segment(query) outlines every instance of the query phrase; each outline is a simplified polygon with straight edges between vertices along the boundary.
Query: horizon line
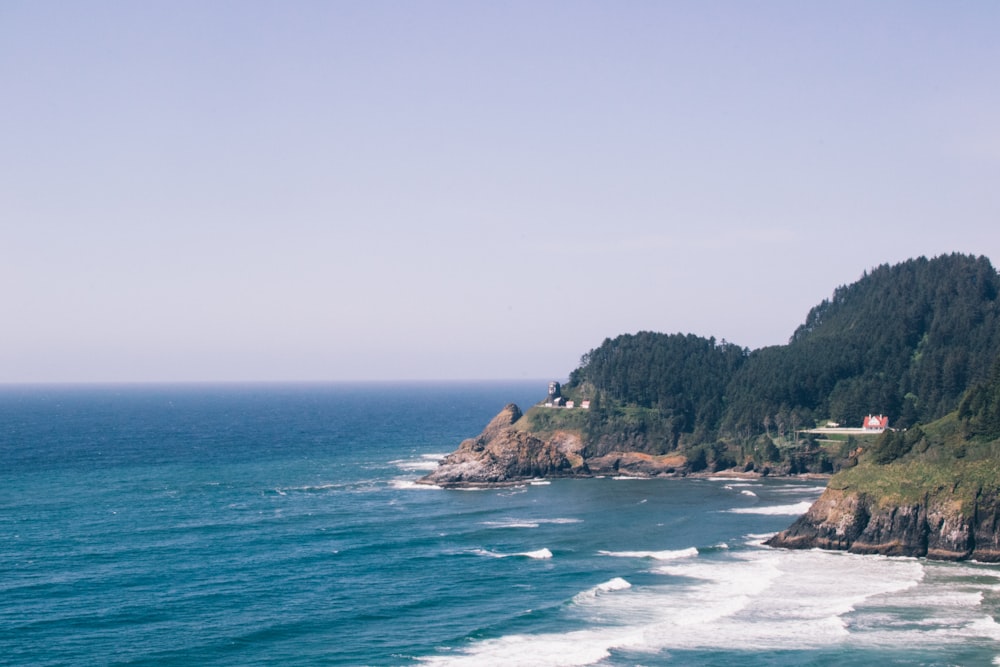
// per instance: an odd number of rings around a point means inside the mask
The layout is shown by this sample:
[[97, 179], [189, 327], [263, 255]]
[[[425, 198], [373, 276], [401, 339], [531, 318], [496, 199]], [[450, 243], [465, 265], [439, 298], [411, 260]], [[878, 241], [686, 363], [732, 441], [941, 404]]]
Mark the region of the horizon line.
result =
[[562, 382], [567, 378], [537, 377], [511, 377], [486, 378], [417, 378], [381, 379], [342, 379], [296, 380], [271, 379], [263, 380], [226, 380], [220, 379], [198, 380], [14, 380], [0, 380], [0, 388], [31, 387], [135, 386], [222, 386], [303, 385], [346, 385], [435, 384], [469, 384], [531, 382], [548, 382], [554, 380]]

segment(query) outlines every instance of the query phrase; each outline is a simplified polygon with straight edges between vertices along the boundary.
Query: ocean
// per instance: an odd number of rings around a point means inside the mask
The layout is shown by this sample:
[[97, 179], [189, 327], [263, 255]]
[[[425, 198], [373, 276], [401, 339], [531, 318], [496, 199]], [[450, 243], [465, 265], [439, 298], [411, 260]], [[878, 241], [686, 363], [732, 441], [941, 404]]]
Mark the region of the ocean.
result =
[[821, 493], [823, 483], [796, 479], [733, 480], [724, 478], [539, 480], [511, 488], [456, 492], [413, 484], [465, 438], [473, 436], [509, 401], [525, 407], [545, 396], [546, 382], [317, 385], [35, 386], [0, 388], [0, 665], [744, 665], [1000, 665], [1000, 566], [769, 549], [761, 541], [791, 523]]

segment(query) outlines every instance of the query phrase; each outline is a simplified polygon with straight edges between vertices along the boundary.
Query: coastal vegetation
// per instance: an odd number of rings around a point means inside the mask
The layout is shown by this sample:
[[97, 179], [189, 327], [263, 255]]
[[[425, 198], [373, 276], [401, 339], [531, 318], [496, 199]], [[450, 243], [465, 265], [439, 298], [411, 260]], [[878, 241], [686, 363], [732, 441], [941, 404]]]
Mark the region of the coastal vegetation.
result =
[[1000, 362], [994, 366], [989, 380], [978, 384], [967, 393], [959, 408], [940, 419], [924, 426], [916, 426], [904, 431], [886, 431], [876, 439], [866, 456], [861, 457], [858, 465], [835, 476], [830, 483], [831, 488], [848, 489], [869, 493], [894, 502], [917, 502], [929, 495], [946, 491], [962, 501], [968, 512], [976, 497], [984, 493], [1000, 495], [1000, 425], [994, 422], [1000, 397]]
[[[563, 387], [551, 386], [549, 399], [524, 412], [510, 404], [475, 438], [470, 438], [420, 482], [449, 487], [489, 486], [539, 477], [618, 476], [679, 476], [701, 473], [776, 475], [811, 473], [833, 474], [823, 495], [787, 529], [767, 541], [778, 547], [845, 549], [857, 553], [1000, 562], [1000, 279], [987, 258], [954, 254], [878, 267], [813, 308], [787, 344], [750, 351], [728, 342], [690, 335], [642, 332], [610, 338], [584, 356]], [[854, 429], [829, 428], [832, 421]]]
[[[577, 403], [589, 398], [592, 407], [583, 415], [535, 408], [528, 413], [530, 428], [542, 432], [564, 429], [580, 430], [591, 457], [622, 449], [653, 454], [681, 452], [712, 469], [739, 467], [758, 470], [831, 472], [856, 463], [853, 453], [870, 435], [842, 442], [803, 433], [828, 420], [857, 426], [868, 413], [890, 414], [893, 428], [906, 429], [936, 420], [961, 407], [967, 433], [1000, 436], [1000, 398], [983, 387], [992, 375], [1000, 375], [1000, 277], [987, 258], [953, 254], [876, 267], [813, 308], [787, 344], [751, 351], [730, 342], [686, 334], [642, 332], [609, 338], [586, 354], [563, 388], [563, 394]], [[879, 462], [887, 463], [910, 451], [921, 439], [914, 433], [886, 436], [877, 449]]]
[[986, 562], [1000, 562], [1000, 433], [983, 427], [995, 414], [996, 398], [1000, 393], [1000, 376], [995, 370], [990, 379], [967, 391], [960, 408], [931, 423], [901, 431], [886, 430], [868, 449], [859, 455], [856, 465], [838, 472], [829, 481], [822, 497], [787, 529], [769, 539], [768, 544], [781, 547], [845, 549], [854, 552], [960, 560], [971, 558]]

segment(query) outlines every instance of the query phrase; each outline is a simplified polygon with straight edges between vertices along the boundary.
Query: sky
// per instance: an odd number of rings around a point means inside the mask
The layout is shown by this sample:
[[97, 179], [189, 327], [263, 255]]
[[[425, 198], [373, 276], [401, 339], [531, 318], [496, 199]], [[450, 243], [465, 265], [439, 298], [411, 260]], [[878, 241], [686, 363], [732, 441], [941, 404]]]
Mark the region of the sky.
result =
[[646, 330], [716, 337], [752, 349], [785, 343], [813, 306], [875, 266], [959, 251], [1000, 261], [1000, 2], [695, 2], [241, 1], [47, 2], [3, 0], [0, 14], [0, 382], [187, 382], [526, 379], [564, 379], [606, 337]]

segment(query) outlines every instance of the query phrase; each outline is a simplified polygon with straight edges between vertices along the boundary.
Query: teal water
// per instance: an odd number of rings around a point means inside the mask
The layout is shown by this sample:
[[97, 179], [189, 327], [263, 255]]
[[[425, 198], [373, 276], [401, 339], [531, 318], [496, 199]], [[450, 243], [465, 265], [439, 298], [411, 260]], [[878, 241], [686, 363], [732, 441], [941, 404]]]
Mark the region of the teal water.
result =
[[787, 526], [822, 490], [816, 483], [796, 480], [560, 480], [498, 490], [452, 491], [416, 486], [413, 481], [512, 400], [524, 407], [544, 395], [545, 383], [257, 386], [11, 387], [0, 389], [0, 664], [9, 665], [759, 665], [978, 665], [1000, 664], [1000, 567], [774, 550], [759, 545], [764, 536]]

